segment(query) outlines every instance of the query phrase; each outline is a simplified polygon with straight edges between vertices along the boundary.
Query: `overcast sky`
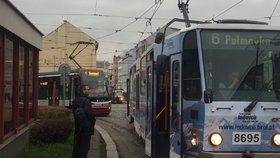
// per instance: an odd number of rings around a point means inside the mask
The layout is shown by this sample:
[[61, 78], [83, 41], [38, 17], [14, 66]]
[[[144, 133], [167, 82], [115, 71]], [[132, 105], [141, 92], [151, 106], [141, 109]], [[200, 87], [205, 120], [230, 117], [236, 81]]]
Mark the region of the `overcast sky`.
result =
[[[118, 55], [123, 51], [128, 50], [134, 47], [136, 43], [148, 36], [149, 34], [145, 33], [140, 40], [141, 32], [145, 31], [147, 20], [145, 19], [140, 19], [122, 31], [107, 37], [99, 39], [101, 37], [120, 29], [134, 20], [133, 17], [138, 17], [148, 9], [155, 4], [156, 0], [11, 0], [16, 7], [42, 32], [46, 35], [63, 23], [63, 20], [67, 20], [74, 25], [97, 40], [100, 44], [97, 53], [97, 60], [103, 60], [112, 61], [113, 55]], [[208, 20], [214, 17], [217, 19], [243, 19], [258, 20], [267, 22], [271, 22], [271, 25], [276, 25], [280, 26], [280, 3], [273, 13], [273, 12], [278, 0], [190, 0], [189, 5], [189, 18], [195, 20]], [[150, 27], [149, 24], [146, 30], [148, 32], [155, 31], [156, 28], [161, 27], [173, 18], [183, 18], [177, 6], [178, 0], [161, 0], [163, 3], [155, 14]], [[119, 16], [123, 17], [103, 17], [93, 16], [89, 14], [97, 14]], [[151, 17], [155, 9], [155, 7], [146, 13], [143, 17]], [[217, 17], [216, 16], [218, 15], [235, 4], [238, 4], [223, 14]], [[274, 13], [271, 21], [263, 17], [269, 17]], [[89, 27], [93, 29], [87, 29], [84, 27]], [[121, 52], [115, 52], [115, 50], [119, 51]]]

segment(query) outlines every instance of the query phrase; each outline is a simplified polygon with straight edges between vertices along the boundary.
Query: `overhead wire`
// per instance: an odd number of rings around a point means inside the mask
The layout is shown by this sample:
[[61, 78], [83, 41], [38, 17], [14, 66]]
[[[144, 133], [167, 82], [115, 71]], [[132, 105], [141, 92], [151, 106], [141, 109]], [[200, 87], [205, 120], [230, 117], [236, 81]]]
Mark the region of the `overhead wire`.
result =
[[125, 51], [116, 50], [116, 51], [109, 52], [101, 53], [97, 52], [96, 54], [110, 54], [121, 53]]
[[277, 2], [272, 12], [270, 17], [272, 17], [279, 3], [279, 0], [277, 0]]
[[134, 21], [132, 21], [126, 25], [121, 28], [122, 29], [116, 30], [115, 31], [115, 32], [102, 36], [97, 38], [97, 39], [101, 39], [115, 34], [122, 31], [127, 28], [127, 27], [131, 25], [137, 21], [140, 19], [138, 18], [141, 18], [148, 12], [153, 8], [155, 7], [153, 6], [155, 6], [161, 1], [158, 1], [158, 2], [154, 4], [150, 7], [138, 17], [136, 17]]
[[149, 26], [150, 26], [151, 32], [152, 35], [152, 23], [151, 22], [154, 17], [154, 16], [162, 4], [164, 0], [158, 0], [160, 1], [156, 1], [155, 4], [159, 4], [155, 7], [155, 9], [152, 14], [150, 18], [146, 21], [146, 26], [143, 32], [141, 32], [141, 35], [138, 41], [138, 44], [140, 42], [148, 27]]
[[[100, 14], [96, 14], [96, 11], [95, 14], [61, 14], [64, 15], [86, 15], [108, 17], [112, 17], [129, 18], [134, 18], [135, 20], [122, 27], [121, 29], [115, 30], [111, 33], [97, 38], [95, 39], [101, 39], [105, 38], [109, 36], [111, 36], [121, 31], [124, 32], [130, 32], [128, 31], [124, 31], [127, 27], [131, 25], [140, 19], [147, 19], [151, 21], [151, 20], [155, 14], [158, 9], [160, 5], [157, 7], [156, 7], [154, 12], [151, 18], [143, 18], [143, 16], [158, 4], [160, 4], [163, 2], [160, 0], [156, 2], [154, 4], [144, 12], [138, 17], [132, 17], [118, 16], [106, 15]], [[55, 13], [38, 13], [38, 14], [45, 15], [49, 14], [56, 15], [58, 14]], [[144, 32], [137, 32], [142, 34], [141, 35], [140, 40], [145, 32], [146, 34], [147, 25]], [[81, 28], [88, 29], [92, 29], [94, 28], [86, 27], [82, 27]], [[151, 32], [149, 33], [152, 33], [152, 27], [150, 24], [150, 28]], [[25, 13], [28, 14], [35, 14], [37, 13]], [[105, 30], [103, 29], [98, 29], [101, 30]], [[163, 19], [164, 21], [164, 18], [160, 18]], [[96, 1], [96, 4], [97, 3], [97, 0]], [[95, 6], [96, 8], [97, 4]], [[166, 17], [165, 19], [167, 19]], [[53, 24], [52, 26], [54, 26]]]
[[214, 19], [224, 14], [230, 10], [244, 1], [245, 0], [240, 0], [240, 1], [236, 3], [230, 7], [226, 9], [217, 15], [210, 19], [211, 20], [215, 21], [214, 20]]
[[[90, 30], [94, 30], [109, 31], [117, 31], [113, 29], [100, 28], [92, 27], [82, 26], [78, 26], [77, 28]], [[46, 24], [33, 23], [36, 25], [46, 26], [50, 26], [57, 27], [61, 25]], [[132, 33], [139, 33], [142, 31], [134, 31], [130, 30], [124, 31], [123, 29], [123, 32]], [[82, 33], [80, 32], [69, 32], [72, 33]]]
[[[43, 15], [47, 16], [51, 15], [58, 16], [93, 16], [98, 17], [111, 18], [115, 18], [132, 19], [139, 18], [140, 21], [140, 19], [144, 20], [149, 18], [147, 17], [143, 17], [129, 16], [115, 15], [105, 14], [101, 14], [93, 13], [95, 14], [87, 13], [45, 13], [29, 12], [24, 12], [24, 14], [29, 15], [33, 15], [37, 16], [35, 15], [45, 16]], [[168, 20], [172, 19], [172, 17], [168, 18], [169, 17], [157, 17], [159, 18], [155, 18], [155, 20]]]
[[270, 16], [268, 17], [264, 17], [267, 18], [268, 18], [271, 25], [271, 20], [277, 7], [279, 3], [279, 0], [277, 0], [277, 2]]
[[138, 43], [128, 42], [121, 42], [107, 41], [101, 41], [99, 42], [110, 43], [123, 44], [132, 45], [136, 45]]
[[148, 25], [147, 27], [147, 24], [144, 30], [141, 34], [140, 39], [139, 37], [138, 44], [140, 42], [144, 34], [147, 29]]
[[96, 0], [94, 12], [95, 15], [97, 11], [97, 4], [98, 0]]

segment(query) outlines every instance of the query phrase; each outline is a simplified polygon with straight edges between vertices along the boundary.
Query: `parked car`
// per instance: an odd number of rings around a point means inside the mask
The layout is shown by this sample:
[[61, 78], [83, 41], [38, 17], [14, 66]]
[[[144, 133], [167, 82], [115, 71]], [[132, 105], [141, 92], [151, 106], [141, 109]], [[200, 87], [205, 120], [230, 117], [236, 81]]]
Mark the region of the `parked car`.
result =
[[114, 90], [112, 97], [112, 103], [117, 104], [122, 104], [126, 103], [126, 93], [122, 90]]

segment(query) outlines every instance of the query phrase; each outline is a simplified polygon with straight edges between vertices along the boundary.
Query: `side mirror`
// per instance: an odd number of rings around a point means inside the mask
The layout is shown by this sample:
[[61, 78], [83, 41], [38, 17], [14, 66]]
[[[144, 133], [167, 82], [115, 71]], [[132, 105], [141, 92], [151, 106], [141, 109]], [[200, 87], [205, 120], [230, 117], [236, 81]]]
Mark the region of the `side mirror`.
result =
[[212, 103], [213, 101], [213, 95], [212, 90], [205, 90], [204, 93], [204, 102], [207, 103]]
[[165, 35], [163, 34], [165, 33], [159, 32], [156, 34], [155, 41], [156, 42], [154, 43], [159, 44], [163, 41]]

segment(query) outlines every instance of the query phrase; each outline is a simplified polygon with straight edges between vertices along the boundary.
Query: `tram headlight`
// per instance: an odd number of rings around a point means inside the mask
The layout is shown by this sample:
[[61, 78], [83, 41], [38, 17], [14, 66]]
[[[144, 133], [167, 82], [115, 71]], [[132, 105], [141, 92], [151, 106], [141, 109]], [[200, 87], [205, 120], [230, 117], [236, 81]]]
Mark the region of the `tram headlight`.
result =
[[197, 138], [195, 137], [191, 139], [191, 145], [193, 146], [197, 146], [198, 145]]
[[119, 100], [123, 101], [125, 99], [123, 98], [125, 97], [121, 96], [120, 95]]
[[222, 143], [223, 139], [221, 135], [219, 134], [221, 133], [214, 132], [216, 133], [212, 133], [209, 137], [209, 140], [210, 144], [214, 146], [218, 146]]
[[277, 146], [280, 146], [280, 133], [275, 134], [272, 138], [272, 143]]

